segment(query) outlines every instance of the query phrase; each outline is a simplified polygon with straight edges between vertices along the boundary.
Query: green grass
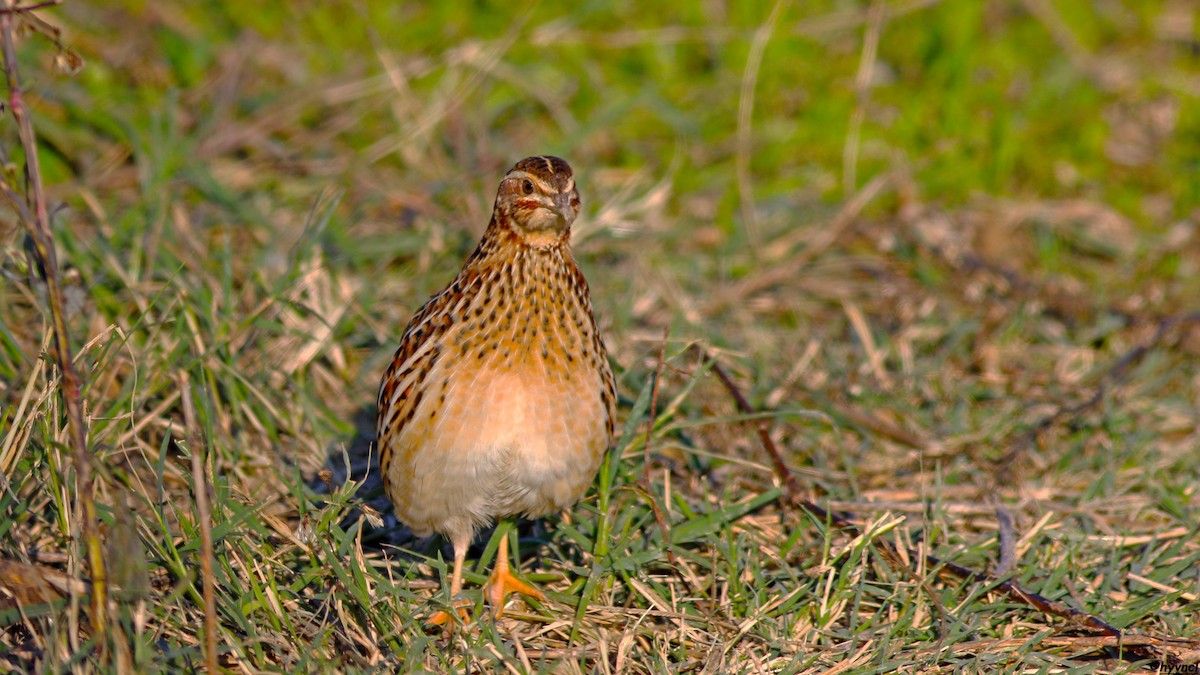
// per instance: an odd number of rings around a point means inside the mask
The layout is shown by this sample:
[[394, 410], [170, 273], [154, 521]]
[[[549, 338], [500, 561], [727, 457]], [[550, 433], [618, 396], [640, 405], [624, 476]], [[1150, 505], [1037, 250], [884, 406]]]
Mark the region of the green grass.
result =
[[[421, 6], [398, 3], [68, 3], [44, 12], [88, 65], [71, 78], [50, 69], [53, 47], [26, 37], [20, 52], [47, 182], [72, 311], [109, 565], [121, 590], [112, 609], [115, 647], [91, 650], [81, 610], [67, 602], [16, 606], [0, 596], [0, 663], [11, 670], [182, 670], [204, 665], [199, 525], [190, 456], [201, 448], [213, 492], [214, 572], [223, 668], [251, 671], [714, 672], [1137, 671], [1138, 660], [1084, 644], [1074, 627], [979, 585], [888, 562], [868, 544], [876, 536], [982, 571], [998, 562], [997, 507], [1016, 521], [1015, 581], [1137, 635], [1188, 640], [1179, 655], [1200, 641], [1200, 493], [1200, 325], [1185, 321], [1151, 342], [1162, 318], [1199, 309], [1200, 223], [1197, 12], [1186, 2], [887, 2], [870, 88], [856, 93], [869, 3], [795, 3], [784, 11], [762, 53], [748, 137], [738, 132], [747, 57], [771, 7], [745, 3]], [[563, 155], [577, 168], [584, 205], [574, 244], [618, 370], [623, 438], [586, 498], [567, 513], [521, 532], [523, 571], [549, 592], [549, 602], [448, 637], [424, 629], [423, 619], [448, 603], [440, 584], [449, 574], [442, 542], [413, 539], [392, 517], [365, 439], [378, 381], [412, 312], [451, 278], [486, 223], [498, 178], [517, 158], [544, 151]], [[42, 290], [28, 281], [21, 229], [10, 211], [0, 221], [0, 557], [86, 577], [58, 385], [46, 350]], [[689, 344], [719, 352], [815, 502], [858, 515], [869, 536], [858, 539], [787, 506], [755, 433]], [[491, 552], [484, 538], [471, 554], [466, 587], [478, 610]], [[1057, 417], [1028, 445], [1018, 439], [1054, 412], [1085, 401], [1103, 384], [1099, 404]], [[862, 115], [855, 185], [844, 185], [847, 140]], [[670, 331], [653, 428], [650, 395], [665, 329]], [[878, 176], [884, 186], [845, 222], [837, 215]], [[21, 157], [10, 115], [2, 117], [0, 140], [15, 162]], [[1152, 347], [1114, 378], [1105, 374], [1140, 344]], [[658, 526], [642, 478], [647, 455], [652, 492], [667, 527]], [[188, 382], [196, 414], [185, 418], [180, 382]]]

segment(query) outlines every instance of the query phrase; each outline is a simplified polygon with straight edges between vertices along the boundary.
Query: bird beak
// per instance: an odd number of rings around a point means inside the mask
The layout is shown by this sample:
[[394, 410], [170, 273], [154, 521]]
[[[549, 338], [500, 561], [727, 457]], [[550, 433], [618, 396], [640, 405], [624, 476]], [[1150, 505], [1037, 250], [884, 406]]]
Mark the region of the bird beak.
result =
[[571, 205], [571, 193], [559, 193], [554, 196], [554, 204], [555, 210], [564, 226], [570, 225], [574, 219], [576, 215]]

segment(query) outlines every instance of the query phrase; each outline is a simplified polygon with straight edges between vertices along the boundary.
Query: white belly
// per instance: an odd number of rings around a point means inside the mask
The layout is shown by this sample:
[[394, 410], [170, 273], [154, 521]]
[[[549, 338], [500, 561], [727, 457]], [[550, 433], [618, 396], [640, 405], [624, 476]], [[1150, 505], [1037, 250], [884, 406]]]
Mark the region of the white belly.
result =
[[[441, 393], [436, 386], [427, 392], [398, 444], [421, 443], [418, 452], [400, 453], [410, 461], [411, 480], [406, 482], [411, 491], [404, 512], [397, 515], [419, 534], [434, 531], [449, 533], [469, 526], [472, 532], [498, 518], [519, 515], [536, 517], [564, 509], [579, 499], [592, 481], [608, 442], [599, 376], [585, 369], [574, 369], [557, 377], [546, 374], [515, 376], [506, 367], [483, 368], [472, 381], [452, 380]], [[580, 387], [582, 376], [597, 380]]]

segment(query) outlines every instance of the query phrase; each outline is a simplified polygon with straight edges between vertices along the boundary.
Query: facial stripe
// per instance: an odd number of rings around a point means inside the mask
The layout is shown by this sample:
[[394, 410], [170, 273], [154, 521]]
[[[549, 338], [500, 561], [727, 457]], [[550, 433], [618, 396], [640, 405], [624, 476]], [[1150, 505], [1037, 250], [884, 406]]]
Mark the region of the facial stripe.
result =
[[522, 170], [515, 170], [510, 172], [506, 175], [506, 179], [522, 180], [527, 179], [535, 183], [541, 188], [543, 192], [555, 192], [557, 191], [552, 184], [546, 182], [545, 180], [538, 176]]

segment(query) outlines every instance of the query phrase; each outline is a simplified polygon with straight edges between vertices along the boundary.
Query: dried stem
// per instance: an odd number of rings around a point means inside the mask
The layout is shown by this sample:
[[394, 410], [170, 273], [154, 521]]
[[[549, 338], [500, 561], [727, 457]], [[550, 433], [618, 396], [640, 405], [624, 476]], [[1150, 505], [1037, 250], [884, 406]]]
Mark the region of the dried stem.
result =
[[91, 625], [97, 644], [105, 645], [108, 625], [108, 588], [93, 491], [93, 457], [87, 443], [87, 434], [82, 412], [81, 381], [74, 366], [65, 315], [66, 307], [59, 278], [55, 246], [38, 157], [36, 135], [21, 91], [13, 30], [20, 14], [37, 7], [8, 7], [0, 16], [4, 68], [9, 95], [8, 102], [25, 156], [26, 191], [22, 199], [6, 181], [0, 181], [0, 192], [15, 208], [32, 241], [34, 258], [30, 266], [39, 268], [46, 284], [53, 333], [52, 352], [61, 373], [61, 389], [67, 416], [69, 439], [76, 479], [76, 492], [82, 514], [82, 531], [91, 575]]
[[859, 68], [855, 83], [856, 103], [851, 118], [843, 153], [843, 191], [849, 198], [857, 190], [857, 165], [861, 140], [861, 131], [865, 118], [874, 69], [877, 58], [878, 48], [886, 6], [881, 0], [873, 0], [868, 13]]
[[209, 485], [204, 468], [204, 444], [198, 426], [199, 422], [196, 416], [188, 374], [181, 370], [178, 374], [179, 389], [181, 393], [193, 478], [193, 491], [201, 535], [200, 561], [204, 607], [204, 644], [207, 669], [209, 673], [218, 673], [217, 644], [217, 620], [215, 598], [215, 584], [213, 570], [213, 542], [211, 508], [209, 500]]
[[45, 2], [36, 3], [32, 5], [0, 8], [0, 15], [9, 15], [22, 14], [49, 7], [61, 4], [61, 0], [49, 0]]
[[757, 208], [754, 198], [750, 167], [750, 159], [753, 153], [751, 126], [753, 115], [755, 89], [765, 50], [773, 32], [790, 1], [777, 0], [766, 20], [756, 31], [752, 40], [741, 84], [737, 122], [737, 140], [735, 160], [737, 183], [742, 215], [750, 246], [756, 254], [760, 248], [761, 238]]
[[[795, 505], [802, 505], [810, 503], [802, 497], [802, 491], [796, 478], [787, 467], [770, 434], [767, 420], [759, 419], [754, 421], [755, 429], [764, 448], [767, 452], [777, 476], [783, 484], [785, 496]], [[702, 352], [703, 357], [710, 362], [711, 367], [733, 399], [741, 412], [749, 414], [757, 413], [718, 361], [711, 355], [706, 352]]]
[[661, 532], [669, 562], [674, 568], [676, 561], [674, 552], [670, 546], [669, 528], [665, 515], [659, 505], [652, 489], [650, 474], [650, 444], [654, 427], [657, 419], [660, 382], [665, 363], [665, 351], [670, 328], [664, 328], [652, 390], [650, 405], [650, 413], [643, 445], [644, 461], [642, 481], [642, 487], [652, 508], [658, 526]]

